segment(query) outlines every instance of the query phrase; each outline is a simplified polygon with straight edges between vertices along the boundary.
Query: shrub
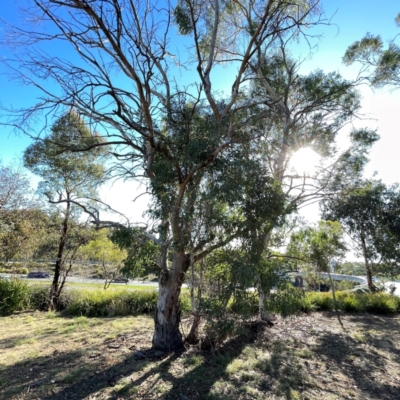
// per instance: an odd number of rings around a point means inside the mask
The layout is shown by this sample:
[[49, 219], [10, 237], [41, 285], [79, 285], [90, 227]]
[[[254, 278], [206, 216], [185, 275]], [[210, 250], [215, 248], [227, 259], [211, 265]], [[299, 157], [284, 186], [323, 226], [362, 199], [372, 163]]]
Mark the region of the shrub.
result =
[[5, 262], [1, 262], [0, 260], [0, 272], [8, 272], [8, 271], [10, 268], [9, 264]]
[[274, 313], [279, 314], [284, 317], [299, 313], [304, 305], [304, 299], [305, 295], [304, 291], [294, 287], [288, 282], [284, 282], [279, 285], [277, 291], [271, 294], [268, 300], [267, 309]]
[[28, 268], [24, 267], [17, 267], [19, 268], [14, 268], [12, 271], [12, 273], [17, 274], [28, 274], [29, 271]]
[[315, 305], [315, 310], [320, 311], [331, 311], [334, 309], [334, 305], [332, 295], [331, 293], [321, 292], [309, 292], [306, 294], [306, 298], [307, 296], [309, 302], [310, 302]]
[[39, 286], [30, 286], [30, 300], [29, 304], [30, 308], [32, 308], [36, 310], [44, 311], [48, 309], [49, 287]]
[[[30, 295], [29, 308], [41, 311], [47, 311], [49, 305], [48, 303], [50, 286], [38, 286], [34, 285], [29, 287], [30, 291]], [[57, 310], [62, 311], [68, 309], [72, 301], [73, 295], [73, 291], [69, 291], [64, 288], [61, 294], [58, 305]]]
[[191, 312], [191, 310], [190, 295], [187, 293], [183, 293], [180, 295], [181, 309], [182, 313], [186, 314]]
[[302, 298], [300, 305], [300, 311], [308, 313], [309, 312], [316, 310], [316, 305], [314, 299], [307, 294]]
[[356, 295], [352, 293], [342, 292], [337, 294], [338, 308], [343, 311], [348, 312], [361, 312], [365, 310], [365, 308], [363, 300], [363, 295]]
[[400, 299], [386, 293], [377, 293], [375, 294], [371, 294], [367, 296], [368, 300], [365, 307], [366, 311], [373, 312], [381, 314], [396, 313], [394, 312], [400, 311]]
[[0, 315], [4, 316], [9, 315], [17, 311], [26, 309], [29, 304], [30, 292], [28, 284], [17, 278], [13, 278], [9, 280], [0, 278]]
[[[364, 312], [364, 311], [382, 314], [400, 312], [400, 298], [386, 293], [378, 293], [374, 294], [368, 293], [356, 293], [346, 291], [348, 292], [338, 292], [336, 298], [337, 296], [338, 309], [339, 309], [345, 312]], [[331, 293], [327, 293], [309, 292], [306, 297], [309, 301], [315, 305], [315, 309], [318, 310], [332, 311], [334, 309], [334, 305]]]
[[[157, 295], [157, 291], [139, 291], [117, 290], [110, 290], [106, 291], [100, 290], [71, 291], [71, 300], [66, 312], [71, 315], [93, 317], [107, 317], [145, 313], [151, 313], [156, 309]], [[185, 300], [182, 308], [186, 309], [187, 305]]]
[[235, 298], [231, 298], [228, 303], [227, 308], [228, 312], [239, 313], [245, 316], [250, 316], [258, 313], [259, 306], [259, 302], [258, 297], [252, 293], [246, 293], [242, 296], [239, 296]]
[[344, 280], [340, 281], [334, 281], [334, 283], [336, 291], [340, 291], [349, 290], [354, 288], [359, 285], [359, 284], [360, 283], [347, 280]]

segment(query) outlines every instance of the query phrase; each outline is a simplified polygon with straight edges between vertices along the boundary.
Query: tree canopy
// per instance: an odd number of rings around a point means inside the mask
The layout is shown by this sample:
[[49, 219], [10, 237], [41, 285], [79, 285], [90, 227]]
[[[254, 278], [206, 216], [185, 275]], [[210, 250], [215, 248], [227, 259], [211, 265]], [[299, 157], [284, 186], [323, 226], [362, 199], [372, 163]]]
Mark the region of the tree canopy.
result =
[[396, 225], [399, 197], [397, 186], [388, 187], [379, 181], [367, 180], [354, 187], [345, 189], [340, 193], [323, 202], [323, 214], [325, 218], [339, 221], [353, 241], [353, 247], [359, 256], [363, 256], [370, 290], [374, 291], [372, 279], [372, 263], [397, 263], [400, 243]]

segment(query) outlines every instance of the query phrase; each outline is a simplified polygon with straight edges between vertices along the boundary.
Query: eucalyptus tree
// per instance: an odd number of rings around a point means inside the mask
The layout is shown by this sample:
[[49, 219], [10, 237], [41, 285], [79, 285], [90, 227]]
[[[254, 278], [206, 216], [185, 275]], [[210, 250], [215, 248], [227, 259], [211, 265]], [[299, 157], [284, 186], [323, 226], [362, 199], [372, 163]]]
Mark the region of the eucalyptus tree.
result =
[[111, 233], [104, 229], [97, 231], [89, 242], [79, 249], [79, 256], [88, 261], [97, 261], [100, 265], [102, 276], [105, 280], [104, 285], [104, 289], [108, 289], [113, 279], [117, 277], [120, 272], [123, 265], [123, 262], [127, 255], [126, 252], [110, 240]]
[[[368, 150], [378, 138], [375, 132], [367, 129], [354, 129], [349, 133], [350, 147], [339, 152], [336, 141], [339, 131], [356, 117], [360, 107], [360, 97], [357, 91], [356, 83], [345, 80], [337, 72], [326, 74], [320, 70], [302, 76], [300, 72], [301, 62], [293, 59], [289, 54], [286, 43], [282, 43], [280, 47], [267, 61], [262, 53], [256, 65], [251, 65], [252, 77], [252, 96], [263, 101], [268, 118], [264, 128], [268, 135], [263, 136], [258, 144], [260, 151], [260, 160], [266, 164], [272, 176], [282, 183], [285, 193], [291, 197], [290, 207], [296, 208], [324, 197], [327, 191], [331, 191], [333, 179], [337, 179], [339, 171], [347, 165], [347, 171], [353, 168], [354, 172], [359, 173], [367, 161]], [[314, 171], [301, 172], [293, 170], [290, 164], [292, 156], [301, 148], [310, 148], [320, 155], [325, 162], [316, 167]], [[342, 173], [341, 179], [345, 178]], [[276, 103], [276, 107], [271, 106]]]
[[[338, 152], [336, 140], [339, 131], [355, 117], [360, 107], [360, 98], [356, 88], [356, 83], [345, 80], [337, 73], [324, 74], [320, 69], [306, 75], [300, 73], [301, 61], [294, 59], [289, 50], [290, 43], [282, 40], [268, 59], [265, 55], [269, 48], [260, 48], [255, 63], [250, 63], [249, 70], [251, 80], [252, 96], [261, 100], [268, 116], [264, 129], [269, 135], [262, 136], [258, 143], [260, 162], [264, 162], [270, 173], [281, 185], [288, 199], [287, 206], [282, 212], [287, 215], [306, 205], [320, 200], [337, 189], [338, 182], [345, 183], [359, 175], [366, 162], [369, 148], [378, 138], [375, 132], [364, 129], [352, 130], [349, 135], [351, 145], [344, 151]], [[292, 157], [300, 148], [311, 148], [322, 157], [321, 164], [314, 171], [301, 173], [292, 169], [290, 163]], [[273, 223], [263, 236], [264, 257], [268, 256], [270, 247], [273, 243]], [[260, 286], [260, 319], [270, 319], [269, 314], [264, 308], [265, 296], [269, 293], [264, 293]]]
[[[42, 178], [37, 191], [45, 196], [50, 204], [57, 206], [62, 214], [62, 219], [60, 223], [54, 275], [49, 297], [49, 309], [57, 308], [60, 295], [65, 282], [66, 276], [72, 265], [71, 254], [76, 254], [77, 249], [87, 241], [86, 234], [80, 234], [79, 214], [83, 210], [94, 216], [97, 211], [93, 203], [97, 200], [97, 189], [103, 181], [105, 171], [101, 157], [105, 154], [103, 148], [99, 147], [90, 152], [74, 152], [73, 149], [79, 146], [91, 146], [102, 142], [101, 138], [91, 132], [81, 119], [73, 110], [55, 121], [51, 128], [51, 132], [44, 138], [36, 141], [25, 150], [24, 161], [26, 167]], [[69, 268], [65, 268], [66, 256], [66, 249], [71, 262]], [[72, 236], [79, 236], [74, 246], [70, 247]], [[69, 150], [65, 150], [67, 145]]]
[[348, 188], [324, 201], [322, 206], [324, 218], [339, 221], [352, 240], [354, 249], [358, 255], [363, 256], [368, 285], [371, 292], [375, 292], [375, 287], [373, 283], [373, 263], [399, 264], [400, 237], [396, 230], [398, 215], [399, 194], [396, 187], [387, 187], [379, 181], [365, 181], [356, 186]]
[[[259, 127], [268, 116], [259, 106], [263, 101], [248, 96], [247, 73], [251, 61], [256, 58], [261, 47], [271, 48], [281, 38], [290, 39], [294, 33], [302, 35], [303, 29], [319, 23], [321, 12], [318, 0], [282, 0], [237, 2], [182, 0], [175, 7], [168, 2], [128, 0], [34, 0], [34, 7], [28, 10], [25, 21], [42, 21], [34, 26], [11, 28], [13, 41], [26, 48], [28, 56], [6, 61], [15, 74], [44, 92], [38, 103], [28, 110], [21, 110], [20, 115], [24, 121], [34, 112], [56, 113], [71, 108], [77, 110], [89, 124], [96, 124], [108, 144], [114, 146], [111, 152], [115, 157], [114, 172], [122, 174], [126, 179], [145, 179], [154, 204], [153, 216], [156, 221], [153, 231], [140, 232], [159, 247], [159, 294], [155, 317], [154, 348], [165, 350], [181, 347], [179, 293], [191, 259], [198, 260], [233, 239], [239, 233], [206, 235], [196, 246], [190, 243], [193, 210], [201, 199], [198, 188], [206, 188], [213, 168], [228, 150], [233, 151], [244, 143], [251, 143], [260, 133]], [[235, 69], [230, 96], [222, 99], [217, 84], [219, 67], [227, 65]], [[75, 50], [78, 60], [70, 61], [53, 54], [60, 49], [54, 43], [67, 51]], [[97, 143], [79, 147], [81, 151], [88, 151], [104, 144]], [[226, 176], [222, 165], [216, 178]], [[53, 88], [54, 81], [60, 87], [59, 92]], [[179, 57], [184, 48], [186, 57]]]
[[28, 262], [40, 244], [40, 236], [45, 218], [44, 212], [40, 211], [37, 200], [32, 196], [29, 180], [26, 175], [21, 166], [14, 167], [10, 165], [5, 167], [0, 161], [0, 258], [7, 261], [13, 258], [18, 258]]
[[14, 210], [31, 207], [33, 200], [30, 194], [31, 190], [29, 180], [21, 167], [5, 166], [0, 162], [0, 213], [4, 210]]
[[[368, 33], [360, 40], [355, 42], [348, 47], [343, 58], [343, 62], [347, 65], [355, 63], [361, 63], [361, 68], [360, 75], [370, 83], [373, 87], [381, 87], [385, 85], [393, 86], [398, 88], [400, 84], [400, 48], [397, 42], [398, 34], [394, 39], [389, 40], [386, 48], [383, 40], [381, 36]], [[394, 19], [395, 24], [400, 27], [400, 12]]]
[[347, 249], [344, 239], [344, 232], [338, 221], [320, 221], [316, 227], [307, 227], [300, 230], [292, 235], [288, 248], [289, 253], [302, 260], [307, 264], [311, 265], [311, 270], [318, 272], [324, 272], [328, 273], [332, 290], [332, 293], [336, 311], [337, 307], [335, 288], [330, 272], [331, 272], [333, 262], [343, 257]]
[[47, 213], [43, 210], [37, 207], [31, 207], [22, 209], [4, 210], [0, 213], [0, 258], [7, 262], [12, 259], [24, 262], [24, 266], [27, 267], [27, 263], [33, 260], [39, 251], [45, 240], [49, 219]]
[[288, 253], [296, 257], [300, 262], [304, 262], [311, 265], [317, 272], [331, 272], [331, 261], [335, 259], [339, 260], [344, 256], [347, 249], [344, 239], [344, 232], [339, 222], [326, 220], [328, 221], [320, 221], [314, 226], [308, 226], [292, 233], [289, 245], [287, 249]]

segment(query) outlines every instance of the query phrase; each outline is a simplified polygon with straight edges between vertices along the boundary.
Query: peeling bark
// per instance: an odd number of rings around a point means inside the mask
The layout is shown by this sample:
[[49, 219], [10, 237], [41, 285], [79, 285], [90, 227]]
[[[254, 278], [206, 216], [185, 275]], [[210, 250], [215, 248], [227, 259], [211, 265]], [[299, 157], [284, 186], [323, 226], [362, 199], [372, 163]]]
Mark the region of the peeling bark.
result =
[[171, 269], [168, 271], [162, 271], [159, 280], [159, 291], [154, 319], [155, 323], [155, 327], [152, 344], [153, 349], [168, 352], [178, 350], [183, 347], [183, 337], [179, 327], [181, 319], [180, 296], [181, 289], [184, 279], [184, 275], [189, 265], [189, 257], [183, 252], [178, 252], [174, 254]]

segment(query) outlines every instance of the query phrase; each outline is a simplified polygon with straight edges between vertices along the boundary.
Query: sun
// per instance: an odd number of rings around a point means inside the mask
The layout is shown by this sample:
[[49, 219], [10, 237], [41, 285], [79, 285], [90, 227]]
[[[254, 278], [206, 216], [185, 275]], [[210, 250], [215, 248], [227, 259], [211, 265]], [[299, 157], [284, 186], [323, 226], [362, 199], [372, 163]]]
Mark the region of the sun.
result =
[[302, 148], [295, 152], [290, 161], [290, 167], [294, 170], [299, 174], [303, 174], [312, 175], [316, 171], [316, 167], [320, 164], [321, 157], [313, 149], [306, 147]]

